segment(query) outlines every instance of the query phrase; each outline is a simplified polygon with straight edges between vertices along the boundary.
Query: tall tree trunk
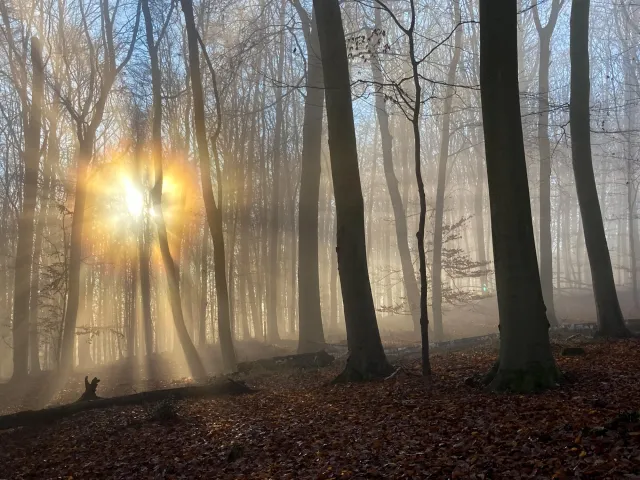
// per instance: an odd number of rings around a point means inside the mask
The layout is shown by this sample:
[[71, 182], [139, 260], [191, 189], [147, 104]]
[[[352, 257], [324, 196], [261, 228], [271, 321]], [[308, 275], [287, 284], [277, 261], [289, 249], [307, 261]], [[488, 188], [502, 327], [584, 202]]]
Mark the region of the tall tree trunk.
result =
[[[146, 35], [151, 64], [153, 100], [152, 145], [152, 153], [154, 160], [155, 181], [151, 193], [159, 244], [169, 292], [169, 299], [177, 334], [184, 352], [187, 363], [193, 377], [197, 379], [202, 379], [206, 377], [206, 371], [186, 327], [181, 302], [179, 284], [179, 273], [170, 252], [165, 221], [162, 209], [163, 168], [162, 161], [162, 107], [161, 84], [161, 72], [158, 57], [158, 48], [154, 39], [153, 25], [148, 0], [141, 0], [144, 15]], [[193, 24], [193, 14], [190, 20]]]
[[[385, 100], [382, 94], [382, 86], [384, 82], [380, 60], [376, 54], [371, 57], [371, 68], [374, 83], [376, 87], [375, 106], [381, 138], [383, 159], [383, 165], [386, 183], [390, 198], [394, 216], [396, 237], [409, 309], [412, 316], [414, 327], [414, 332], [418, 333], [420, 329], [420, 297], [408, 241], [408, 231], [405, 207], [401, 196], [397, 179], [394, 171], [392, 138], [389, 126], [389, 116], [386, 109]], [[380, 9], [375, 8], [375, 24], [380, 36], [382, 28]]]
[[367, 266], [364, 218], [364, 206], [358, 166], [356, 140], [351, 99], [349, 72], [345, 39], [338, 0], [314, 0], [320, 43], [324, 77], [332, 173], [337, 216], [337, 251], [340, 280], [343, 297], [347, 339], [350, 355], [344, 371], [339, 378], [349, 381], [379, 377], [388, 375], [392, 369], [385, 356], [379, 333]]
[[451, 116], [452, 103], [455, 90], [456, 73], [461, 54], [463, 28], [456, 25], [460, 22], [460, 6], [458, 1], [454, 1], [454, 13], [456, 28], [454, 36], [454, 51], [449, 66], [447, 77], [447, 85], [443, 109], [442, 129], [439, 158], [436, 197], [434, 230], [432, 276], [432, 307], [434, 336], [436, 341], [443, 340], [442, 295], [442, 254], [444, 202], [449, 152]]
[[[226, 260], [224, 248], [224, 239], [221, 210], [216, 205], [211, 177], [211, 170], [206, 131], [204, 105], [204, 99], [200, 69], [198, 39], [199, 35], [195, 26], [192, 0], [181, 0], [188, 40], [189, 62], [194, 108], [194, 119], [200, 164], [200, 168], [202, 187], [207, 220], [213, 241], [214, 255], [214, 276], [218, 309], [218, 327], [224, 370], [233, 372], [237, 366], [230, 321], [230, 307], [226, 274]], [[219, 98], [216, 91], [217, 126], [212, 140], [215, 163], [219, 164], [218, 160], [217, 139], [219, 135], [221, 126], [221, 107]], [[218, 88], [213, 77], [214, 90]]]
[[590, 139], [590, 88], [589, 55], [588, 47], [589, 41], [589, 0], [574, 0], [572, 3], [570, 25], [571, 93], [570, 108], [570, 128], [572, 140], [572, 162], [581, 214], [587, 252], [590, 264], [597, 313], [598, 335], [610, 337], [628, 337], [630, 333], [624, 322], [615, 286], [611, 262], [595, 180], [592, 159]]
[[74, 368], [74, 360], [77, 322], [81, 289], [82, 245], [86, 199], [87, 195], [86, 183], [89, 165], [93, 152], [95, 133], [90, 130], [80, 137], [80, 142], [77, 157], [75, 194], [73, 218], [72, 218], [69, 254], [67, 305], [66, 303], [64, 329], [62, 337], [60, 356], [60, 366], [65, 375]]
[[203, 229], [201, 243], [201, 259], [200, 272], [201, 276], [200, 287], [200, 305], [198, 331], [198, 343], [201, 347], [206, 345], [206, 315], [208, 300], [208, 260], [209, 238], [207, 231], [206, 224]]
[[535, 247], [519, 101], [517, 41], [517, 14], [515, 1], [499, 2], [492, 0], [480, 0], [480, 48], [481, 62], [480, 71], [481, 93], [493, 242], [500, 325], [500, 349], [498, 362], [486, 379], [492, 389], [525, 392], [552, 387], [560, 375], [552, 355], [549, 339], [549, 327], [542, 294]]
[[[279, 217], [280, 195], [280, 170], [282, 151], [282, 142], [283, 104], [282, 85], [284, 62], [284, 49], [285, 41], [283, 28], [280, 34], [277, 70], [277, 85], [275, 89], [276, 103], [276, 112], [274, 130], [274, 144], [272, 166], [271, 212], [268, 232], [269, 236], [269, 281], [267, 285], [268, 296], [267, 301], [267, 342], [276, 343], [280, 338], [278, 331], [278, 282], [279, 273], [278, 269], [279, 237], [280, 226]], [[285, 24], [285, 0], [281, 0], [280, 9], [280, 26]]]
[[47, 148], [43, 171], [43, 177], [40, 209], [38, 215], [34, 244], [33, 264], [31, 274], [30, 322], [31, 326], [29, 343], [30, 347], [30, 373], [36, 373], [40, 371], [39, 352], [39, 305], [40, 271], [43, 236], [50, 209], [49, 205], [52, 180], [52, 165], [57, 164], [59, 159], [59, 150], [56, 112], [50, 122], [50, 128], [47, 137]]
[[540, 22], [537, 1], [533, 7], [535, 24], [539, 35], [538, 106], [538, 146], [540, 161], [540, 195], [539, 204], [540, 240], [539, 244], [540, 254], [540, 270], [541, 284], [545, 305], [547, 309], [547, 317], [551, 325], [557, 325], [553, 295], [553, 277], [551, 227], [551, 152], [548, 128], [549, 120], [549, 87], [550, 43], [560, 9], [564, 0], [553, 0], [549, 19], [547, 24], [543, 27]]
[[31, 268], [33, 263], [34, 231], [34, 220], [37, 197], [37, 189], [40, 152], [40, 141], [44, 84], [44, 69], [42, 61], [40, 41], [35, 37], [31, 37], [31, 59], [33, 68], [32, 98], [29, 115], [28, 126], [25, 132], [24, 172], [22, 209], [18, 221], [18, 238], [16, 255], [14, 284], [13, 321], [13, 363], [14, 367], [12, 379], [16, 381], [25, 378], [28, 374], [29, 326], [30, 321], [29, 310], [31, 287]]
[[307, 44], [307, 83], [303, 124], [303, 138], [299, 206], [299, 233], [298, 276], [299, 294], [298, 299], [299, 321], [299, 330], [298, 353], [305, 353], [320, 350], [325, 345], [320, 300], [318, 236], [319, 195], [321, 171], [321, 151], [324, 92], [323, 74], [319, 40], [315, 14], [310, 19], [297, 0], [294, 4], [301, 18]]

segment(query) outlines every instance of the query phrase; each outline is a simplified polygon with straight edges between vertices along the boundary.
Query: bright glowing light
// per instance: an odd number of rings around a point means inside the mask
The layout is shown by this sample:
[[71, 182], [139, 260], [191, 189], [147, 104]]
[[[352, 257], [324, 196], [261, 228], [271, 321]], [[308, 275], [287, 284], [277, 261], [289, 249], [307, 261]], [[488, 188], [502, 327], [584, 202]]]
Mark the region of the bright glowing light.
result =
[[144, 201], [142, 192], [135, 187], [130, 179], [124, 177], [123, 181], [124, 187], [124, 196], [127, 210], [131, 216], [135, 218], [139, 218], [142, 214], [144, 210]]

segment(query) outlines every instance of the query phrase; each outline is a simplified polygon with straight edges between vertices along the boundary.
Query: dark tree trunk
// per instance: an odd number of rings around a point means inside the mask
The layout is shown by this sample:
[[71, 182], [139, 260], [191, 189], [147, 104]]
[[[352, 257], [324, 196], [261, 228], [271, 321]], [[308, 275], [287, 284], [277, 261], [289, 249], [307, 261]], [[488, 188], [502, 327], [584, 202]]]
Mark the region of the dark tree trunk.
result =
[[142, 0], [142, 8], [144, 13], [147, 42], [150, 55], [152, 78], [153, 103], [152, 144], [152, 153], [154, 160], [155, 179], [151, 194], [153, 206], [156, 213], [156, 223], [158, 238], [169, 294], [169, 299], [177, 335], [183, 349], [187, 363], [192, 375], [197, 379], [202, 379], [206, 377], [206, 372], [193, 342], [188, 333], [184, 320], [179, 287], [179, 273], [170, 252], [165, 221], [162, 209], [163, 170], [162, 165], [162, 108], [161, 85], [161, 73], [158, 55], [158, 49], [154, 39], [153, 26], [148, 0]]
[[318, 241], [318, 212], [321, 169], [321, 149], [324, 91], [322, 64], [318, 34], [315, 16], [310, 19], [297, 0], [294, 4], [301, 19], [308, 51], [307, 66], [307, 83], [303, 125], [303, 138], [299, 208], [299, 239], [298, 272], [299, 294], [298, 300], [299, 320], [299, 334], [298, 353], [306, 353], [321, 350], [324, 345], [324, 336], [320, 300]]
[[549, 327], [542, 295], [534, 239], [519, 101], [517, 49], [517, 22], [516, 1], [498, 2], [492, 0], [480, 0], [480, 74], [482, 109], [491, 213], [493, 245], [500, 325], [500, 345], [499, 360], [487, 379], [491, 389], [524, 392], [554, 387], [559, 375], [552, 354], [549, 339]]
[[345, 39], [338, 0], [314, 0], [323, 65], [332, 173], [337, 216], [337, 251], [340, 280], [343, 297], [348, 346], [350, 353], [345, 370], [339, 378], [346, 380], [363, 380], [387, 375], [393, 370], [385, 356], [379, 333], [367, 266], [364, 219], [364, 207], [358, 166], [356, 140], [351, 99], [349, 72]]
[[570, 33], [571, 87], [570, 114], [570, 128], [572, 140], [572, 160], [587, 252], [590, 264], [597, 313], [598, 335], [609, 337], [629, 337], [630, 333], [624, 322], [615, 286], [612, 267], [594, 175], [590, 139], [590, 88], [589, 55], [588, 47], [589, 41], [589, 0], [574, 0], [571, 9]]
[[[204, 99], [200, 69], [198, 39], [199, 35], [195, 25], [192, 0], [181, 0], [182, 9], [184, 14], [188, 40], [189, 62], [193, 100], [195, 130], [199, 154], [201, 179], [207, 220], [213, 241], [214, 253], [214, 276], [218, 309], [218, 327], [224, 370], [233, 371], [236, 367], [236, 359], [231, 328], [230, 307], [226, 274], [226, 262], [221, 211], [216, 204], [211, 177], [211, 170], [206, 131], [204, 105]], [[216, 131], [213, 137], [213, 148], [216, 164], [219, 164], [217, 157], [217, 139], [219, 135], [221, 126], [220, 109], [220, 99], [216, 97], [216, 105], [218, 117]], [[213, 78], [215, 89], [215, 78]]]

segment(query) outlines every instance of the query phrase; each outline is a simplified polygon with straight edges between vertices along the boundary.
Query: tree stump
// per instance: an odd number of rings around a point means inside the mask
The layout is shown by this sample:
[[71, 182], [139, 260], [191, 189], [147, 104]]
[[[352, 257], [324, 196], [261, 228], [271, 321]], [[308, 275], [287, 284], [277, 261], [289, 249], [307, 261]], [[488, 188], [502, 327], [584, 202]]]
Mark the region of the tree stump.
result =
[[97, 388], [100, 381], [97, 377], [94, 377], [92, 381], [89, 383], [87, 375], [85, 378], [85, 391], [82, 395], [76, 402], [81, 402], [95, 400], [101, 399], [99, 398], [96, 393]]

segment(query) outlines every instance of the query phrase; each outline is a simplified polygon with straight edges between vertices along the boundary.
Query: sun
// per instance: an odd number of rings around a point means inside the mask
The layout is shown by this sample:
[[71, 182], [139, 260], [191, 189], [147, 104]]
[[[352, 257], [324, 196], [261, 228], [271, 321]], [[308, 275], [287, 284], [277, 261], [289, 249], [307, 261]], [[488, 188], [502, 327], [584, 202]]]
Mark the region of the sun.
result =
[[134, 185], [132, 180], [128, 176], [123, 176], [121, 181], [122, 181], [124, 193], [124, 200], [128, 214], [135, 219], [140, 218], [144, 212], [144, 200], [143, 193]]

